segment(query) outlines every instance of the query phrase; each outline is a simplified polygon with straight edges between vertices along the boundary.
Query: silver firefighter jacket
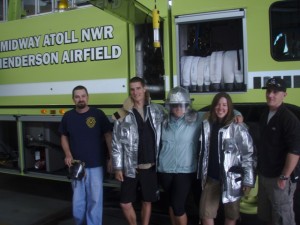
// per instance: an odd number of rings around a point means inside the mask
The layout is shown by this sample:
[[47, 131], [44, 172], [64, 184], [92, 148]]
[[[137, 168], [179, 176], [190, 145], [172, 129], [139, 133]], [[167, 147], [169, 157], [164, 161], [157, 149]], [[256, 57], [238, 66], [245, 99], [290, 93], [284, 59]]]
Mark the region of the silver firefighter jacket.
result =
[[[220, 182], [222, 186], [222, 202], [224, 203], [233, 202], [239, 199], [243, 195], [242, 186], [254, 187], [255, 183], [255, 175], [254, 171], [256, 166], [256, 158], [254, 154], [254, 150], [253, 141], [249, 133], [245, 124], [239, 124], [232, 122], [231, 124], [227, 125], [219, 130], [218, 139], [218, 149], [219, 161], [220, 169]], [[198, 165], [198, 178], [200, 178], [202, 183], [202, 189], [204, 188], [207, 180], [208, 165], [209, 151], [210, 147], [209, 145], [210, 141], [211, 127], [207, 119], [203, 123], [203, 128], [200, 137], [200, 149]]]
[[[132, 109], [129, 109], [126, 116], [123, 119], [115, 120], [114, 124], [112, 146], [112, 152], [113, 166], [114, 170], [122, 170], [125, 176], [135, 178], [136, 170], [138, 163], [138, 150], [139, 136], [137, 122]], [[155, 134], [156, 146], [156, 160], [157, 158], [158, 150], [160, 142], [161, 132], [161, 128], [162, 122], [164, 118], [164, 110], [163, 106], [156, 104], [151, 104], [147, 105], [145, 119], [149, 118], [153, 130]]]

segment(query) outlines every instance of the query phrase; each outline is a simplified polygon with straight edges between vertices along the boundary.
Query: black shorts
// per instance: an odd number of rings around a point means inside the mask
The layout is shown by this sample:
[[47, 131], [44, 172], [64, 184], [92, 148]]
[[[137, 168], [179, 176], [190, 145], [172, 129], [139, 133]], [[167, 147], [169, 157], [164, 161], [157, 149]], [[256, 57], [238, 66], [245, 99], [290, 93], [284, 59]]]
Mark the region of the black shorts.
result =
[[158, 180], [156, 170], [154, 165], [153, 167], [152, 167], [148, 169], [137, 169], [136, 178], [132, 178], [124, 176], [124, 180], [121, 184], [121, 195], [120, 202], [123, 203], [135, 202], [136, 200], [137, 194], [140, 193], [141, 195], [142, 201], [149, 202], [154, 202], [158, 200], [159, 199], [159, 195]]
[[182, 216], [185, 212], [185, 204], [186, 204], [191, 185], [196, 178], [196, 174], [194, 173], [160, 173], [158, 174], [160, 183], [162, 187], [166, 192], [168, 196], [169, 200], [169, 206], [172, 207], [174, 215], [177, 216]]

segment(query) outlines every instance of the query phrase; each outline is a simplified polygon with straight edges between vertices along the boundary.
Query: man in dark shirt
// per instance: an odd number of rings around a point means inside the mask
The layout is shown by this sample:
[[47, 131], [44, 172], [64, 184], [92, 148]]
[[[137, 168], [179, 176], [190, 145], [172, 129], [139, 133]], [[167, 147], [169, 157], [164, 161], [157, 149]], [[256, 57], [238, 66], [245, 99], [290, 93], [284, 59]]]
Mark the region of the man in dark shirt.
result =
[[266, 98], [268, 109], [262, 115], [260, 122], [260, 142], [258, 145], [258, 169], [259, 179], [258, 202], [258, 216], [269, 224], [276, 225], [295, 225], [293, 206], [293, 197], [296, 187], [296, 183], [293, 183], [290, 177], [299, 160], [300, 150], [300, 122], [293, 113], [288, 110], [284, 104], [283, 101], [287, 94], [284, 80], [277, 78], [272, 78], [267, 81], [266, 86], [262, 89], [266, 89]]
[[145, 82], [141, 77], [134, 77], [129, 81], [130, 95], [129, 99], [131, 106], [123, 108], [123, 116], [118, 113], [114, 113], [115, 121], [113, 135], [112, 149], [113, 167], [115, 171], [115, 178], [121, 182], [121, 195], [120, 204], [129, 225], [137, 225], [136, 214], [132, 204], [136, 200], [138, 188], [141, 192], [142, 206], [141, 215], [142, 225], [148, 225], [150, 220], [152, 202], [157, 201], [159, 190], [157, 180], [156, 167], [156, 163], [161, 131], [161, 124], [163, 120], [163, 106], [153, 103], [151, 103], [146, 89]]
[[[85, 177], [81, 180], [72, 180], [73, 196], [73, 216], [76, 225], [102, 225], [103, 199], [103, 181], [104, 149], [102, 145], [102, 141], [104, 136], [110, 155], [111, 153], [111, 145], [112, 137], [111, 132], [112, 128], [111, 124], [105, 114], [101, 110], [88, 106], [88, 94], [87, 89], [83, 86], [78, 86], [73, 89], [72, 97], [75, 104], [75, 108], [65, 113], [60, 124], [59, 131], [61, 134], [61, 142], [65, 155], [65, 164], [70, 167], [72, 164], [73, 160], [79, 160], [85, 163], [86, 171]], [[111, 166], [111, 161], [107, 164]]]

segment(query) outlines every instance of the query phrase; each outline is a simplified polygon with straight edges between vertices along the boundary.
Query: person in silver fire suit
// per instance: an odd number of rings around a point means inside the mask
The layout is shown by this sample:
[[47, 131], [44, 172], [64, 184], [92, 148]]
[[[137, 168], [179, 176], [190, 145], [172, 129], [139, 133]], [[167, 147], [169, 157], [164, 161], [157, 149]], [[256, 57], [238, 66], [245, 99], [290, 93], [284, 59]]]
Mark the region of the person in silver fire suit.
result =
[[[165, 119], [162, 126], [161, 147], [159, 153], [158, 163], [157, 167], [159, 180], [161, 185], [168, 197], [169, 211], [172, 225], [188, 225], [188, 220], [185, 208], [189, 192], [195, 182], [196, 178], [198, 152], [199, 148], [198, 142], [200, 134], [202, 121], [204, 116], [207, 112], [201, 111], [198, 112], [192, 109], [192, 103], [189, 92], [187, 89], [177, 86], [170, 90], [167, 97], [166, 104], [168, 115]], [[242, 121], [242, 117], [239, 112], [236, 111], [237, 116], [236, 121]], [[197, 205], [199, 202], [198, 198]]]
[[161, 126], [164, 116], [164, 107], [150, 102], [150, 98], [146, 89], [145, 81], [139, 77], [134, 77], [129, 81], [130, 91], [130, 97], [124, 102], [123, 109], [113, 115], [115, 119], [113, 132], [112, 151], [113, 167], [115, 171], [115, 178], [121, 182], [121, 195], [120, 204], [123, 212], [129, 224], [132, 225], [137, 225], [136, 214], [132, 203], [135, 202], [138, 188], [141, 190], [142, 206], [141, 215], [142, 225], [148, 225], [151, 214], [151, 203], [157, 201], [159, 196], [159, 190], [156, 169], [156, 162], [161, 133]]
[[207, 119], [203, 121], [200, 139], [200, 150], [198, 166], [198, 176], [202, 182], [202, 193], [200, 201], [200, 217], [204, 225], [210, 225], [214, 224], [214, 218], [216, 218], [220, 200], [221, 199], [224, 205], [225, 215], [225, 225], [234, 225], [239, 217], [239, 207], [240, 199], [244, 193], [246, 196], [255, 184], [255, 175], [256, 159], [254, 150], [253, 141], [246, 126], [242, 123], [237, 123], [233, 122], [234, 115], [233, 112], [233, 106], [231, 98], [227, 93], [221, 92], [214, 96], [211, 106], [210, 111]]

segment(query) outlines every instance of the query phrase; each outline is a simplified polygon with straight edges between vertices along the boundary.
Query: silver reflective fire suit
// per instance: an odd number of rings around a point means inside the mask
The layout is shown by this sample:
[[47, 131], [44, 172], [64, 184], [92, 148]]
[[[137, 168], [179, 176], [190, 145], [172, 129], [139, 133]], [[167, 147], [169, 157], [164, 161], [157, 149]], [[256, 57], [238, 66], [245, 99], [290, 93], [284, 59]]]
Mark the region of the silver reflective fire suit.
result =
[[[138, 150], [139, 138], [138, 127], [136, 119], [132, 109], [129, 109], [126, 113], [127, 115], [123, 118], [114, 121], [114, 125], [112, 145], [112, 149], [113, 165], [114, 170], [122, 170], [125, 176], [135, 178], [136, 170], [138, 163]], [[150, 103], [146, 108], [145, 121], [148, 117], [155, 135], [156, 149], [155, 148], [156, 161], [160, 142], [161, 132], [161, 125], [164, 118], [164, 111], [163, 106], [156, 104]]]
[[[232, 122], [232, 123], [221, 128], [218, 134], [218, 155], [219, 161], [220, 169], [220, 182], [222, 185], [222, 202], [224, 203], [233, 202], [239, 199], [243, 195], [242, 188], [243, 186], [254, 187], [255, 183], [255, 175], [254, 171], [256, 166], [256, 158], [254, 155], [254, 150], [253, 141], [245, 124]], [[198, 165], [198, 178], [200, 178], [202, 183], [202, 188], [204, 188], [206, 183], [208, 170], [209, 154], [210, 144], [211, 126], [207, 120], [204, 120], [200, 140], [200, 149]]]

